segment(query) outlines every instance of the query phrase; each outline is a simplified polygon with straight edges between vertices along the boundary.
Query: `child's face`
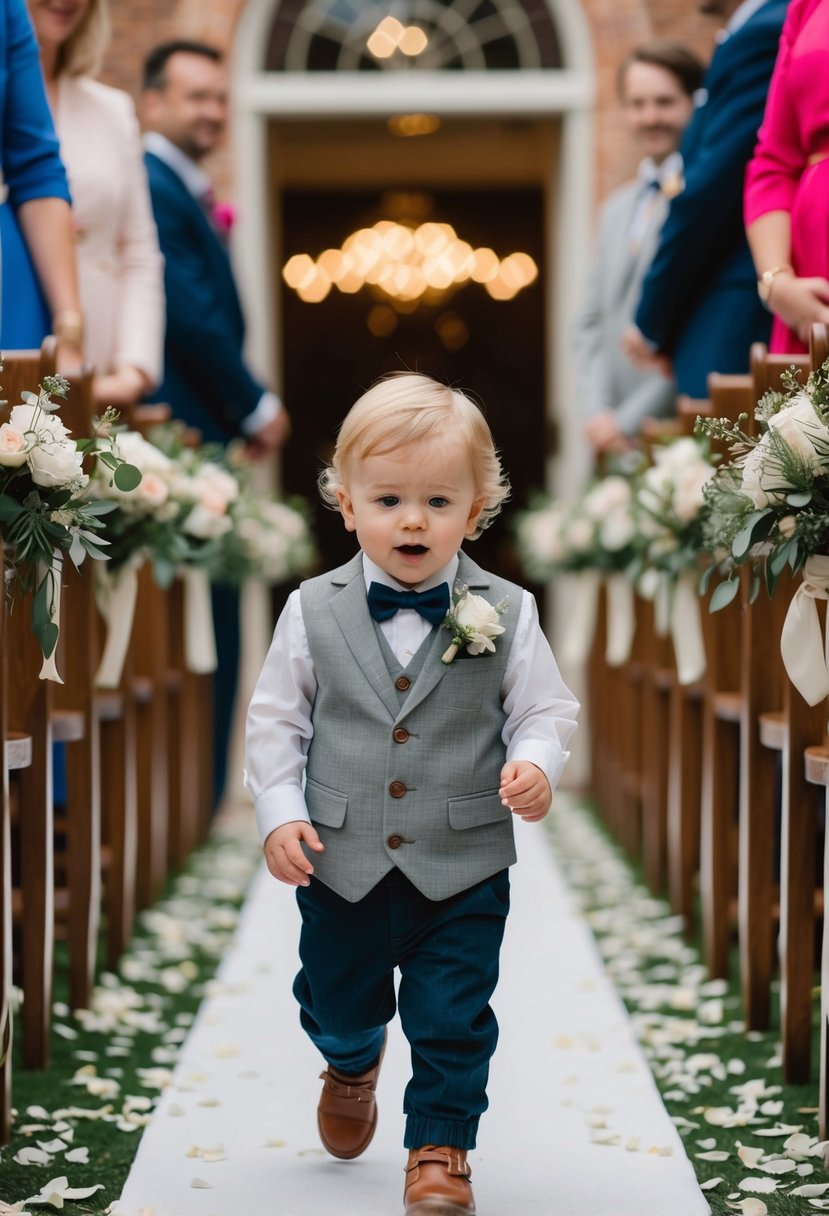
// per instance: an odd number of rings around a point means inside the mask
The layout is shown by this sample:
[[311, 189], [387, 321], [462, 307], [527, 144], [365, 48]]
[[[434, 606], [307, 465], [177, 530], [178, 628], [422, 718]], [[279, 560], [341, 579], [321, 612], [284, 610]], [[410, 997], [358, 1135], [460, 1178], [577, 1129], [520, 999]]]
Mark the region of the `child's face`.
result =
[[351, 462], [341, 490], [336, 491], [347, 530], [356, 532], [362, 551], [384, 571], [402, 584], [417, 585], [438, 571], [455, 555], [464, 538], [474, 533], [484, 500], [477, 493], [471, 458], [461, 443], [447, 443], [438, 438], [406, 446], [388, 454], [368, 456]]

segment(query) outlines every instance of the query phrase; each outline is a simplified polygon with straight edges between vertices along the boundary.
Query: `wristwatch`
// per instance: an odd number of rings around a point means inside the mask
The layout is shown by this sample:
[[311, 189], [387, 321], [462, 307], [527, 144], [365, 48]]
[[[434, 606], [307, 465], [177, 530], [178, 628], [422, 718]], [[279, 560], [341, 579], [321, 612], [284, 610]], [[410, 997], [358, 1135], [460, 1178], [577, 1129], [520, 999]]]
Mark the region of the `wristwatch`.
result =
[[762, 273], [757, 282], [757, 288], [759, 297], [764, 304], [768, 304], [771, 294], [775, 277], [780, 273], [785, 271], [793, 273], [793, 268], [787, 264], [782, 264], [766, 270]]

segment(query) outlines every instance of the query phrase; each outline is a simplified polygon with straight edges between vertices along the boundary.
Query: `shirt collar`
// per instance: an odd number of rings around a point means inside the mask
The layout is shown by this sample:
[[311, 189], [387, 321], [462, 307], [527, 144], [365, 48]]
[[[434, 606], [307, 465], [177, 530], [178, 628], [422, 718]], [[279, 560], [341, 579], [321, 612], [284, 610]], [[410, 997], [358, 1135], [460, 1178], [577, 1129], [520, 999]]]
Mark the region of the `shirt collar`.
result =
[[149, 131], [144, 136], [144, 148], [163, 162], [180, 177], [189, 193], [199, 201], [211, 188], [211, 181], [207, 174], [184, 152], [159, 132]]
[[658, 184], [662, 189], [666, 182], [682, 175], [683, 165], [681, 154], [677, 151], [670, 153], [659, 165], [650, 157], [644, 158], [640, 163], [638, 171], [638, 178], [643, 185]]
[[[372, 581], [400, 590], [413, 589], [399, 582], [383, 570], [363, 553], [362, 557], [363, 565], [363, 573], [367, 590]], [[450, 594], [454, 584], [459, 566], [459, 558], [457, 553], [444, 567], [429, 578], [418, 584], [415, 589], [421, 593], [446, 581], [450, 589]]]
[[716, 38], [719, 43], [723, 42], [730, 37], [746, 24], [755, 13], [765, 4], [768, 0], [744, 0], [734, 12], [724, 28], [718, 32]]

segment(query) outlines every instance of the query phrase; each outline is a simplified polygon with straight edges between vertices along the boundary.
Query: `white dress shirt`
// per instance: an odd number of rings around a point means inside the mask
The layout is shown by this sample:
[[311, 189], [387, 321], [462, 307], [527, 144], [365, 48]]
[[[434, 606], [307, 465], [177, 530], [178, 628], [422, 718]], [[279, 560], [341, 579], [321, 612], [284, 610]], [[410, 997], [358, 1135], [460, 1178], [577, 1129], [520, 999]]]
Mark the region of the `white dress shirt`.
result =
[[[208, 175], [176, 145], [157, 131], [148, 131], [144, 136], [144, 149], [164, 162], [182, 181], [188, 191], [201, 205], [206, 197], [212, 195], [212, 182]], [[282, 408], [281, 400], [273, 392], [265, 391], [254, 408], [239, 424], [243, 433], [250, 437], [275, 418]]]
[[[303, 798], [303, 782], [307, 755], [313, 734], [311, 715], [317, 684], [302, 614], [299, 591], [293, 591], [281, 615], [248, 711], [245, 783], [253, 797], [261, 841], [284, 823], [310, 818]], [[566, 746], [576, 727], [577, 701], [565, 685], [540, 625], [534, 598], [524, 590], [514, 637], [501, 691], [506, 719], [502, 733], [508, 760], [530, 761], [542, 770], [554, 790], [569, 756]], [[379, 626], [397, 660], [406, 667], [433, 627], [413, 609], [403, 609]], [[400, 590], [406, 589], [363, 555], [363, 569], [366, 585], [377, 581]], [[416, 587], [422, 592], [445, 581], [452, 588], [458, 568], [457, 555], [442, 570]]]

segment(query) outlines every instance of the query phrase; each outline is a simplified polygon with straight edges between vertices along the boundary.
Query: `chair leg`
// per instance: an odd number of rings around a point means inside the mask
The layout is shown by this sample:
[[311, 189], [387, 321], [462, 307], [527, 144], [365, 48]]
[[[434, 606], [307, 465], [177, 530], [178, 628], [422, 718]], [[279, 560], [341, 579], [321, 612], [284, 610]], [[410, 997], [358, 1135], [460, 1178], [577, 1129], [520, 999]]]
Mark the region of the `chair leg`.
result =
[[50, 728], [45, 722], [43, 728], [32, 734], [32, 765], [20, 770], [15, 782], [18, 805], [18, 823], [21, 881], [24, 909], [21, 925], [21, 957], [23, 993], [22, 1024], [23, 1065], [28, 1068], [42, 1069], [48, 1065], [49, 1051], [54, 943], [54, 866], [52, 792], [52, 741]]
[[701, 811], [700, 874], [704, 960], [711, 977], [728, 978], [731, 937], [731, 903], [734, 873], [732, 840], [738, 792], [738, 771], [739, 739], [737, 724], [718, 719], [710, 708], [706, 708], [703, 730], [703, 749]]
[[105, 903], [107, 927], [107, 967], [114, 970], [133, 933], [136, 896], [137, 850], [137, 823], [135, 709], [131, 698], [125, 698], [123, 715], [102, 725], [102, 743], [103, 829], [109, 857], [105, 881]]
[[67, 878], [69, 891], [68, 930], [70, 965], [70, 1000], [73, 1008], [87, 1008], [91, 997], [95, 972], [101, 901], [100, 809], [101, 799], [100, 772], [100, 737], [98, 723], [94, 715], [88, 714], [84, 739], [67, 746]]
[[700, 834], [702, 702], [677, 683], [672, 690], [670, 708], [670, 727], [667, 836], [669, 893], [672, 910], [684, 919], [686, 935], [693, 930], [694, 881], [699, 862]]

